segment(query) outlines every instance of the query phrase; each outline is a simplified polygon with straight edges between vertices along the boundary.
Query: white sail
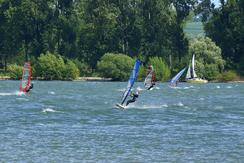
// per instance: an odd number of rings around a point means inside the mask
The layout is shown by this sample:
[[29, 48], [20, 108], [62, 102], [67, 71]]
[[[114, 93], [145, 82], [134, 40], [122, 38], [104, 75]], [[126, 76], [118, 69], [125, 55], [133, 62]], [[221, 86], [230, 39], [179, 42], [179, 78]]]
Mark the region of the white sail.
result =
[[192, 62], [192, 66], [193, 78], [196, 78], [197, 76], [195, 72], [195, 55], [193, 55]]
[[190, 68], [191, 70], [190, 63], [187, 71], [186, 78], [186, 79], [190, 79], [191, 77], [191, 72]]

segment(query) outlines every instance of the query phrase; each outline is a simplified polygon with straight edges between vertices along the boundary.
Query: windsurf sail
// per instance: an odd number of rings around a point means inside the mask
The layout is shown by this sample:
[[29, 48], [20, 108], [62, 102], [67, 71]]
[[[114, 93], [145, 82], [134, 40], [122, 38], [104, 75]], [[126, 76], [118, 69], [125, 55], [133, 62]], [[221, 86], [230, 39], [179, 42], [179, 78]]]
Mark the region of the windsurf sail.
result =
[[31, 74], [32, 76], [31, 69], [31, 65], [30, 61], [26, 61], [28, 62], [25, 62], [22, 70], [22, 77], [20, 83], [20, 91], [25, 92], [26, 92], [27, 88], [30, 86], [31, 80]]
[[136, 61], [133, 67], [132, 71], [130, 75], [130, 77], [128, 81], [127, 88], [123, 95], [121, 105], [123, 105], [126, 99], [130, 93], [133, 86], [136, 80], [137, 75], [138, 73], [141, 62], [140, 60], [136, 60]]
[[191, 70], [190, 63], [187, 71], [186, 78], [186, 79], [190, 79], [191, 77]]
[[148, 64], [147, 75], [145, 79], [144, 84], [145, 88], [147, 88], [147, 89], [151, 87], [153, 83], [154, 79], [154, 70], [152, 65]]
[[170, 81], [170, 85], [172, 86], [176, 86], [176, 81], [179, 80], [179, 79], [185, 71], [187, 69], [186, 68], [182, 69], [179, 73], [176, 73], [178, 74], [174, 76]]
[[197, 76], [195, 72], [195, 55], [193, 55], [192, 62], [192, 66], [193, 78], [196, 78]]

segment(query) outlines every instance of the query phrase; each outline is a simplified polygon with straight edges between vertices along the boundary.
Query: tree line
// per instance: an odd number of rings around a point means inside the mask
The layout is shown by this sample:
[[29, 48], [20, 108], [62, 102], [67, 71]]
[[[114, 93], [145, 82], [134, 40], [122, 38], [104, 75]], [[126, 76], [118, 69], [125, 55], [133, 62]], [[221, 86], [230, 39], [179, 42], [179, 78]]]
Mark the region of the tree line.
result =
[[[22, 55], [26, 55], [33, 60], [48, 52], [59, 55], [65, 58], [75, 61], [78, 65], [82, 63], [90, 67], [90, 69], [95, 69], [99, 61], [105, 53], [122, 53], [127, 55], [132, 58], [136, 57], [148, 62], [150, 57], [160, 57], [164, 59], [172, 70], [175, 67], [179, 68], [187, 62], [189, 58], [189, 39], [184, 35], [183, 28], [185, 23], [190, 12], [194, 10], [196, 14], [201, 14], [205, 25], [206, 35], [210, 37], [222, 50], [222, 54], [227, 63], [229, 69], [235, 69], [243, 73], [243, 67], [241, 63], [243, 59], [243, 2], [240, 0], [233, 0], [221, 1], [221, 8], [216, 8], [211, 4], [210, 0], [203, 0], [199, 2], [198, 0], [125, 0], [20, 0], [0, 0], [0, 67], [7, 67], [7, 62], [16, 61], [11, 59]], [[222, 34], [222, 28], [225, 34]]]

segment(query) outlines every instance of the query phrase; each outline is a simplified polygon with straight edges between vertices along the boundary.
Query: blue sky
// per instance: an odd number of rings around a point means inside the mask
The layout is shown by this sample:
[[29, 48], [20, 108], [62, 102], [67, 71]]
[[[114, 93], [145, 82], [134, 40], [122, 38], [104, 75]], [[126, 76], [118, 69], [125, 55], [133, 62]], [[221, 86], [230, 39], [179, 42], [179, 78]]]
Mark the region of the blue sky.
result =
[[217, 7], [221, 6], [220, 5], [220, 4], [219, 0], [212, 0], [212, 1], [216, 6]]

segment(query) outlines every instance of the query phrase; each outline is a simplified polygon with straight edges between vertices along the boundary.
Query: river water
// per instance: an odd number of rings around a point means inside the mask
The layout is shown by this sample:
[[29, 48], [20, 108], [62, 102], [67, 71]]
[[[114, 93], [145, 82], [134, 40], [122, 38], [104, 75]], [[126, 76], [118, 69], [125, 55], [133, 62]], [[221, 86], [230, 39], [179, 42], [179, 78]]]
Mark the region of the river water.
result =
[[113, 106], [120, 100], [127, 83], [123, 82], [92, 82], [34, 81], [34, 88], [32, 92], [26, 95], [18, 92], [19, 81], [0, 81], [0, 162], [117, 162], [232, 162], [236, 163], [244, 161], [244, 84], [236, 83], [221, 84], [221, 83], [198, 85], [193, 85], [181, 82], [177, 88], [169, 88], [167, 83], [157, 83], [156, 88], [150, 92], [143, 89], [143, 83], [138, 83], [134, 86], [140, 90], [140, 95], [136, 103], [130, 105], [126, 110], [117, 109]]

